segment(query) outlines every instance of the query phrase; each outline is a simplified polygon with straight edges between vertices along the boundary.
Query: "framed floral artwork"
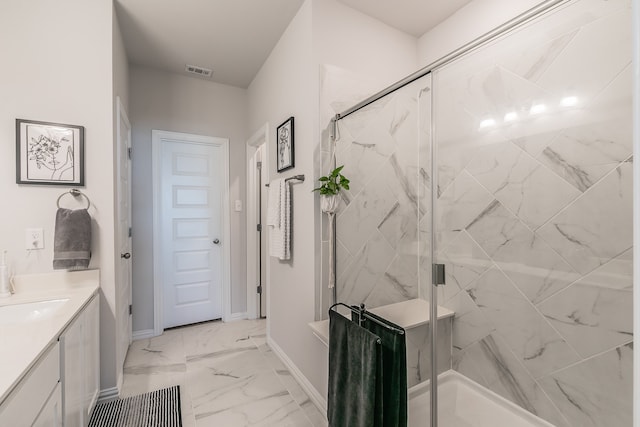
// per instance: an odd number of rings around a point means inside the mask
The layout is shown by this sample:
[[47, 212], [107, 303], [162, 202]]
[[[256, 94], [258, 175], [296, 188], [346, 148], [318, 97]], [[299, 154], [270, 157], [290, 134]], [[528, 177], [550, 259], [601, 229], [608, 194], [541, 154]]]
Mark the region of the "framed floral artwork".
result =
[[277, 173], [294, 167], [294, 117], [290, 117], [283, 123], [277, 127], [276, 137], [277, 139]]
[[84, 127], [79, 126], [28, 120], [16, 119], [16, 183], [21, 184], [84, 186]]

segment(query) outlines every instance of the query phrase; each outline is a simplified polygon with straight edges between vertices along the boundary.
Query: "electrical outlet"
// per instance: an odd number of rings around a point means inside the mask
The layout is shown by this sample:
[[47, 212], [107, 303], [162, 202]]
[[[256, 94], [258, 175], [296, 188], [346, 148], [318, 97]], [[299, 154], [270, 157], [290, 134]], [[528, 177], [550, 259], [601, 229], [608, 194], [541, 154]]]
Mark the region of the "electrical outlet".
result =
[[30, 228], [26, 229], [25, 242], [25, 247], [27, 250], [44, 249], [44, 234], [42, 228]]

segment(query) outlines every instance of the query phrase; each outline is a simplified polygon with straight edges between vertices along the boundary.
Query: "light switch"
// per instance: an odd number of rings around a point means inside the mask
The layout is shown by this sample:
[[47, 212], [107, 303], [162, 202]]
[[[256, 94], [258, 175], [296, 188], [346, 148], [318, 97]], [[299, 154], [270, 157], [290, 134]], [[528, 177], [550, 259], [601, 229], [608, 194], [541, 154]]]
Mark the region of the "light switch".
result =
[[242, 211], [242, 201], [240, 200], [235, 200], [235, 211], [238, 212]]
[[29, 250], [40, 249], [44, 249], [44, 234], [42, 228], [30, 228], [26, 229], [25, 240], [25, 249]]

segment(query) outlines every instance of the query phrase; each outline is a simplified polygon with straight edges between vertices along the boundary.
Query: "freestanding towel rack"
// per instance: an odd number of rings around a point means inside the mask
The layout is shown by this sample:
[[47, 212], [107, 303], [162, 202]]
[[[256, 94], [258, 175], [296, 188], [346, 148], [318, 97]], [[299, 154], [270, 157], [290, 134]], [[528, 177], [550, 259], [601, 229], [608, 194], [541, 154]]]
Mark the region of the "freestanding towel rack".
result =
[[393, 331], [401, 335], [402, 335], [406, 332], [402, 329], [397, 328], [390, 325], [382, 322], [376, 318], [369, 315], [365, 308], [365, 304], [360, 304], [360, 307], [352, 306], [339, 302], [332, 305], [329, 309], [330, 310], [337, 306], [342, 306], [347, 308], [358, 315], [360, 324], [361, 324], [363, 318], [371, 321], [375, 323]]
[[[300, 175], [296, 175], [286, 178], [285, 181], [286, 182], [293, 180], [295, 180], [303, 182], [305, 181], [305, 175], [301, 174]], [[269, 183], [266, 183], [265, 186], [268, 187], [269, 187]]]

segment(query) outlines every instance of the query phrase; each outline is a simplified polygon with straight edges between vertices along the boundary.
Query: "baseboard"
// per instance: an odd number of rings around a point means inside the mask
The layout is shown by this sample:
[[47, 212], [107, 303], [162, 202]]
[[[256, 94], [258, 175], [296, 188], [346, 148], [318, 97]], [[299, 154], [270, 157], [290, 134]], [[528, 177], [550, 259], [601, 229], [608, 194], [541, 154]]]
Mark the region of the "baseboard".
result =
[[149, 329], [145, 330], [135, 331], [132, 334], [132, 338], [134, 341], [137, 340], [145, 339], [154, 337], [155, 333], [154, 329]]
[[326, 414], [327, 410], [327, 400], [321, 396], [315, 388], [302, 373], [289, 357], [285, 353], [280, 346], [275, 343], [270, 336], [267, 336], [267, 342], [273, 351], [281, 360], [304, 390], [311, 400], [321, 413]]
[[238, 313], [232, 313], [230, 316], [229, 321], [235, 321], [247, 319], [247, 312], [240, 312]]
[[97, 403], [99, 404], [100, 403], [118, 398], [119, 396], [118, 388], [116, 387], [113, 387], [101, 390], [100, 391], [100, 392]]

